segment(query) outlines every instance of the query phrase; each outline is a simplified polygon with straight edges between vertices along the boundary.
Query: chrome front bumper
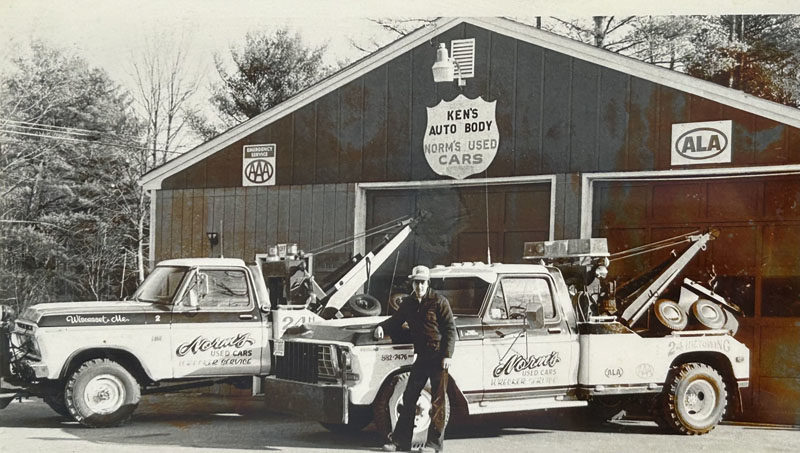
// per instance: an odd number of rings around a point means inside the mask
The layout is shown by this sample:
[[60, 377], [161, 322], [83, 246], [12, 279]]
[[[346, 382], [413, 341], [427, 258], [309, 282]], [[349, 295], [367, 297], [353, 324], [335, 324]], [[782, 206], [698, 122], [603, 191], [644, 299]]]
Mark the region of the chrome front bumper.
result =
[[264, 379], [263, 390], [271, 409], [300, 416], [304, 418], [327, 423], [344, 424], [348, 423], [348, 409], [347, 388], [340, 384], [315, 384], [279, 379], [271, 376]]

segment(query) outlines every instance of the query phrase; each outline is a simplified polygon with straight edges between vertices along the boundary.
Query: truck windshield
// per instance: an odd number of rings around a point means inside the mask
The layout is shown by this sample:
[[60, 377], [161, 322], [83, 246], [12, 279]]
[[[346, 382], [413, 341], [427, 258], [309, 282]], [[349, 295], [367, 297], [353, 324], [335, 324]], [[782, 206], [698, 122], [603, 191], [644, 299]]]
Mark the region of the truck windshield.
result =
[[163, 304], [170, 304], [189, 269], [188, 267], [160, 266], [155, 268], [133, 295], [133, 299], [140, 301]]
[[479, 278], [473, 277], [454, 277], [450, 278], [432, 278], [430, 282], [431, 287], [437, 292], [448, 299], [454, 315], [474, 316], [479, 314], [480, 309], [489, 287], [489, 283]]

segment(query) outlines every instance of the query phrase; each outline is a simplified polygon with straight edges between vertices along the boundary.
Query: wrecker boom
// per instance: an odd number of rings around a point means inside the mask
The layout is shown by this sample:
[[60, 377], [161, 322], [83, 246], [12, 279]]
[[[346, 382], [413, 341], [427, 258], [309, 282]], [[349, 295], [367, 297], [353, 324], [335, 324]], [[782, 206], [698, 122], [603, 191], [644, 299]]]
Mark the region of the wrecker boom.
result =
[[341, 309], [344, 305], [369, 279], [374, 269], [378, 269], [400, 246], [410, 234], [417, 220], [411, 218], [398, 221], [398, 225], [403, 228], [387, 241], [385, 241], [354, 264], [352, 268], [343, 276], [337, 280], [333, 287], [329, 292], [325, 308]]
[[620, 318], [624, 323], [631, 327], [643, 316], [656, 300], [659, 296], [697, 254], [701, 250], [705, 250], [708, 242], [716, 238], [718, 233], [715, 229], [711, 231], [699, 234], [691, 234], [686, 236], [685, 241], [692, 242], [692, 245], [680, 255], [647, 286], [642, 290], [638, 292], [638, 294], [623, 312]]

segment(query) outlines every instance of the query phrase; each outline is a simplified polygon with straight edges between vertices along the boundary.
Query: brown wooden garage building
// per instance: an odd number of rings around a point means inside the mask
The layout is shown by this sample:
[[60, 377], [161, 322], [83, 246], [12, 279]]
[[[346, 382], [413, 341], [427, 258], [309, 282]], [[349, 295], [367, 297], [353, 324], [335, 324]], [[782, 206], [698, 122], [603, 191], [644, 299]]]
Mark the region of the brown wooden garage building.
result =
[[[210, 250], [206, 232], [221, 232], [223, 255], [249, 260], [272, 244], [295, 242], [308, 251], [424, 208], [434, 213], [436, 221], [424, 228], [398, 255], [397, 268], [380, 269], [370, 290], [385, 301], [392, 275], [406, 275], [413, 263], [438, 264], [456, 261], [486, 261], [487, 239], [495, 262], [520, 262], [524, 241], [581, 237], [608, 237], [610, 250], [620, 250], [710, 226], [720, 228], [721, 236], [688, 268], [686, 276], [705, 282], [715, 273], [718, 291], [743, 307], [746, 314], [737, 337], [751, 348], [751, 387], [744, 392], [745, 419], [800, 424], [800, 182], [800, 113], [793, 109], [503, 19], [443, 19], [380, 50], [271, 109], [145, 175], [141, 181], [152, 197], [151, 263], [169, 258], [216, 255], [220, 250]], [[432, 136], [430, 107], [455, 105], [459, 96], [487, 101], [474, 111], [486, 115], [494, 101], [493, 130], [500, 136], [486, 168], [461, 179], [437, 173], [425, 157]], [[435, 82], [431, 70], [442, 42], [459, 63], [466, 84]], [[269, 156], [268, 183], [245, 184], [250, 161]], [[628, 275], [655, 264], [659, 256], [643, 256], [610, 271]], [[333, 250], [328, 262], [369, 247], [369, 242]]]

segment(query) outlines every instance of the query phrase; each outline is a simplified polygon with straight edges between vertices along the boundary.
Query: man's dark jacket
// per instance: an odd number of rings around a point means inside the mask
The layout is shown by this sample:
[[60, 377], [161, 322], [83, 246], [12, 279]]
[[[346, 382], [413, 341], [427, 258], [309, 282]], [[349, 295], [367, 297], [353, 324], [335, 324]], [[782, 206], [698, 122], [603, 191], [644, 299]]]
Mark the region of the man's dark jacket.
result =
[[429, 288], [427, 292], [420, 303], [413, 293], [402, 298], [398, 310], [388, 319], [379, 324], [392, 336], [398, 333], [403, 323], [407, 322], [410, 329], [415, 352], [420, 355], [424, 354], [439, 353], [443, 357], [452, 357], [456, 338], [456, 331], [454, 319], [449, 303], [446, 298]]

